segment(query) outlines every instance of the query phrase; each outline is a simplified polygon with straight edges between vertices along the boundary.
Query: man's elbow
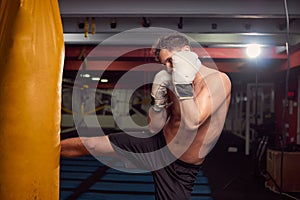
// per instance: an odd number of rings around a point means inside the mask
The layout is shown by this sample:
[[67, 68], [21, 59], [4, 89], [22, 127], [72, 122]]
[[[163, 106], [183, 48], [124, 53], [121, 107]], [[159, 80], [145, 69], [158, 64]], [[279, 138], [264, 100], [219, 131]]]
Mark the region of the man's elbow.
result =
[[160, 132], [164, 126], [164, 124], [150, 124], [152, 123], [148, 124], [148, 129], [150, 133], [155, 134]]
[[155, 134], [161, 131], [165, 124], [167, 116], [167, 114], [165, 110], [162, 110], [162, 111], [158, 113], [150, 109], [149, 112], [148, 123], [148, 127], [149, 131], [153, 134]]

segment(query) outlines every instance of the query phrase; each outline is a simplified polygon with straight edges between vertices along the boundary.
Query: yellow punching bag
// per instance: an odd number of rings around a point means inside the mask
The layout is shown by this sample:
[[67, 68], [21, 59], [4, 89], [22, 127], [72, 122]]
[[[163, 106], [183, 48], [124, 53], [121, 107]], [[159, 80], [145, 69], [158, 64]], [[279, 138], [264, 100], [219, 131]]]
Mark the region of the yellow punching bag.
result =
[[0, 15], [0, 126], [0, 200], [46, 200], [59, 199], [59, 188], [60, 128], [61, 84], [64, 55], [64, 42], [58, 0], [1, 0]]

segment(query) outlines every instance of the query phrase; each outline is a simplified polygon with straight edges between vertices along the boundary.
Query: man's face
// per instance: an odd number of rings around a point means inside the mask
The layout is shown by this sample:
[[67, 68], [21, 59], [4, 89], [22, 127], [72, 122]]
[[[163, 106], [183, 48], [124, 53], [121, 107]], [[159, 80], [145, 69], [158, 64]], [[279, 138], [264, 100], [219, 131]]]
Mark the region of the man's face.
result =
[[173, 65], [172, 64], [172, 56], [174, 52], [172, 52], [166, 49], [161, 49], [159, 56], [160, 63], [166, 66], [166, 70], [170, 73], [172, 72]]

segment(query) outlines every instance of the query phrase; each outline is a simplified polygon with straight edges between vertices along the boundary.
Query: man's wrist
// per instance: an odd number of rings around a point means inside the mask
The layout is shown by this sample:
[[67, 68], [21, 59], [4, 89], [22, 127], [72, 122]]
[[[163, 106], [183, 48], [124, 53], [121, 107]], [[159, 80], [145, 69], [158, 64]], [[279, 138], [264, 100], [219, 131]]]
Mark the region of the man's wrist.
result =
[[194, 93], [192, 84], [176, 84], [174, 85], [175, 87], [175, 91], [179, 99], [186, 99], [193, 98], [193, 95]]
[[162, 105], [154, 104], [152, 107], [152, 109], [156, 112], [161, 112], [164, 108], [164, 106]]

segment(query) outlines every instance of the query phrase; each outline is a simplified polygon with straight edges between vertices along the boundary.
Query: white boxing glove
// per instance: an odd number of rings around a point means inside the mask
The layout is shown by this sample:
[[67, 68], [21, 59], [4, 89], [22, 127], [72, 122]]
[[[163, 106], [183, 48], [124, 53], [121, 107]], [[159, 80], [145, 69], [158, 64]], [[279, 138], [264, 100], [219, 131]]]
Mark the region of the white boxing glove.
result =
[[175, 89], [176, 96], [180, 99], [186, 99], [193, 98], [193, 87], [192, 83], [201, 66], [201, 62], [199, 59], [197, 54], [193, 52], [189, 51], [178, 51], [180, 52], [175, 52], [172, 57], [173, 70], [172, 74], [172, 78]]
[[167, 88], [171, 87], [172, 85], [172, 77], [170, 73], [169, 73], [165, 70], [161, 70], [155, 75], [152, 86], [151, 95], [154, 99], [154, 103], [153, 107], [154, 111], [159, 112], [164, 108], [167, 106]]

